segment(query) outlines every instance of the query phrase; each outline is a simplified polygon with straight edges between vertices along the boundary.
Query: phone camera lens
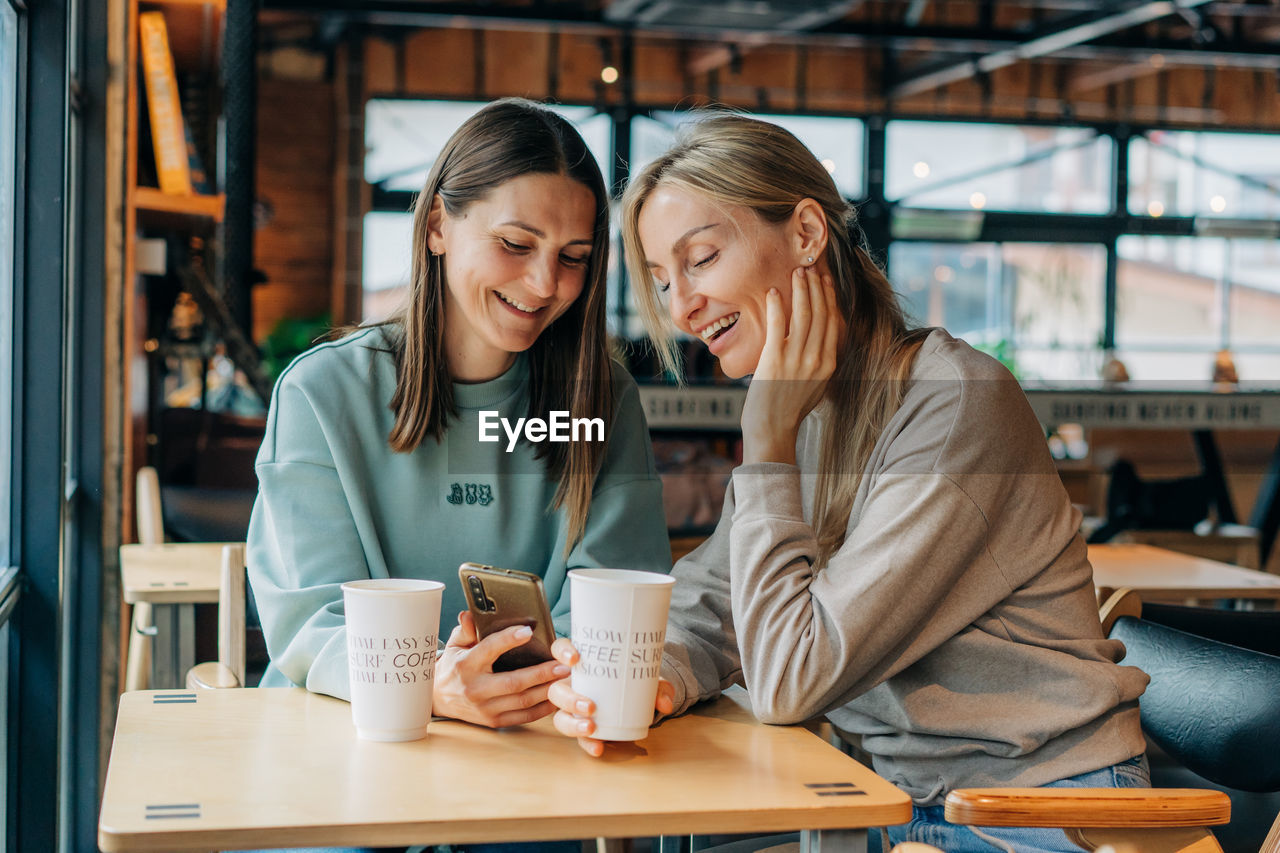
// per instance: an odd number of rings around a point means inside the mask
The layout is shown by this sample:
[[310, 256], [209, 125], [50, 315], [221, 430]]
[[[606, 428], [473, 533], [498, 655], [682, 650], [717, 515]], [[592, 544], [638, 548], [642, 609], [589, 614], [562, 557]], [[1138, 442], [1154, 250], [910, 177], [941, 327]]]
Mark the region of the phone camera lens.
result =
[[483, 584], [480, 578], [473, 575], [468, 578], [468, 582], [471, 590], [473, 600], [478, 610], [482, 612], [491, 612], [495, 609], [495, 605], [486, 595]]

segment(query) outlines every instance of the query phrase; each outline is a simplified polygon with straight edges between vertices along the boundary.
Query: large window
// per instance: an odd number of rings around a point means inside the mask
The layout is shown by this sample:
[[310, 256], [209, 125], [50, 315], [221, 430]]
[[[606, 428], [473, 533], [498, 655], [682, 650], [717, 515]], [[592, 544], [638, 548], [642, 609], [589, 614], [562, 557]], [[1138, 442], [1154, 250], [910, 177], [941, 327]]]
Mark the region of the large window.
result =
[[1280, 219], [1280, 137], [1252, 134], [1155, 130], [1132, 140], [1129, 149], [1129, 208], [1134, 214]]
[[946, 327], [951, 333], [1000, 358], [1019, 378], [1064, 381], [1087, 379], [1096, 376], [1101, 362], [1099, 346], [1104, 324], [1103, 296], [1106, 264], [1105, 248], [1092, 245], [1021, 243], [950, 243], [896, 242], [890, 252], [891, 277], [914, 321], [921, 324]]
[[[893, 236], [871, 247], [889, 261], [891, 278], [917, 322], [940, 325], [1004, 359], [1022, 378], [1070, 383], [1095, 380], [1111, 346], [1134, 380], [1204, 381], [1210, 377], [1218, 350], [1229, 348], [1242, 381], [1280, 382], [1280, 240], [1266, 236], [1266, 227], [1280, 219], [1280, 135], [1149, 129], [1121, 140], [1100, 128], [895, 119], [874, 135], [859, 117], [756, 115], [791, 130], [827, 168], [843, 195], [860, 204], [867, 233]], [[368, 105], [366, 178], [383, 190], [417, 190], [448, 135], [481, 104], [469, 102], [374, 100]], [[402, 303], [409, 274], [410, 216], [385, 204], [365, 221], [365, 319], [385, 317]], [[631, 175], [667, 149], [699, 111], [639, 109], [623, 124], [588, 107], [560, 107], [584, 136], [603, 167], [613, 164], [613, 128], [629, 135]], [[629, 338], [643, 337], [615, 235], [610, 267], [609, 315], [615, 332]], [[1116, 162], [1126, 162], [1128, 210], [1117, 209]], [[866, 163], [880, 160], [884, 162], [883, 198], [866, 179]], [[1107, 280], [1116, 281], [1114, 314], [1108, 315]]]
[[[367, 103], [365, 181], [386, 191], [420, 192], [430, 169], [449, 138], [464, 121], [485, 105], [481, 102], [465, 102], [376, 99]], [[366, 214], [363, 225], [363, 290], [362, 321], [385, 319], [405, 302], [409, 282], [412, 216], [406, 209], [392, 211], [380, 210]], [[610, 181], [613, 146], [611, 118], [587, 106], [553, 106], [554, 110], [573, 123], [594, 155], [607, 185]]]
[[908, 121], [891, 121], [886, 128], [886, 197], [902, 205], [923, 208], [1086, 213], [1105, 213], [1111, 209], [1111, 178], [1112, 140], [1089, 128], [1075, 128]]

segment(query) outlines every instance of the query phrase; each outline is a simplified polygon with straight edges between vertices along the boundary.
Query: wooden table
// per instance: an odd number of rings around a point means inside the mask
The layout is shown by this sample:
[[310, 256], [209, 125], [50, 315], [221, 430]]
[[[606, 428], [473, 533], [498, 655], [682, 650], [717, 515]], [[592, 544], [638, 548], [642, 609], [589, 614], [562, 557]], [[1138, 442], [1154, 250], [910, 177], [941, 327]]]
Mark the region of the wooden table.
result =
[[168, 543], [160, 545], [121, 545], [119, 552], [124, 601], [128, 603], [148, 602], [155, 606], [153, 612], [157, 634], [152, 657], [152, 685], [159, 687], [179, 687], [195, 660], [194, 638], [195, 634], [194, 603], [218, 603], [223, 545], [237, 543]]
[[548, 718], [526, 727], [495, 731], [450, 720], [434, 720], [426, 740], [396, 745], [357, 740], [347, 703], [300, 689], [256, 688], [190, 692], [142, 691], [122, 695], [101, 810], [98, 841], [103, 851], [184, 851], [262, 847], [431, 844], [719, 833], [810, 831], [808, 840], [830, 850], [865, 851], [866, 828], [905, 822], [912, 814], [906, 794], [804, 728], [761, 725], [750, 715], [743, 690], [657, 726], [643, 742], [610, 746], [602, 760], [586, 756], [573, 741], [555, 733]]
[[1280, 600], [1280, 576], [1142, 544], [1095, 544], [1088, 546], [1088, 555], [1094, 571], [1094, 584], [1103, 599], [1117, 588], [1128, 587], [1134, 589], [1142, 599], [1179, 602], [1185, 600], [1231, 598]]

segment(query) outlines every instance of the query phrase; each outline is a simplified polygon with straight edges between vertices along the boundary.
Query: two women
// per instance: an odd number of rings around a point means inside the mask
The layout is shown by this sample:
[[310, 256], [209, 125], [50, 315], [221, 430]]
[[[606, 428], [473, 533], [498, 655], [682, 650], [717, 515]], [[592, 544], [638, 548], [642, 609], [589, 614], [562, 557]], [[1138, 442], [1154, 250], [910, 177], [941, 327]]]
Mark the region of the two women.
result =
[[[910, 330], [887, 280], [859, 244], [853, 214], [818, 161], [785, 130], [747, 118], [724, 115], [698, 123], [680, 144], [633, 177], [624, 200], [623, 229], [632, 280], [652, 334], [671, 367], [670, 326], [703, 340], [729, 376], [753, 376], [743, 417], [744, 464], [735, 470], [720, 525], [707, 543], [678, 564], [660, 713], [675, 713], [742, 681], [763, 720], [792, 723], [823, 714], [917, 802], [916, 819], [890, 836], [930, 841], [949, 850], [989, 850], [988, 839], [1023, 850], [1073, 850], [1060, 831], [966, 830], [944, 824], [940, 802], [952, 787], [1145, 784], [1137, 704], [1146, 676], [1116, 663], [1123, 648], [1101, 636], [1084, 544], [1036, 422], [1016, 382], [998, 364], [939, 330]], [[339, 583], [352, 577], [398, 575], [445, 578], [465, 559], [543, 572], [564, 635], [566, 567], [595, 564], [657, 569], [667, 562], [657, 485], [633, 385], [610, 369], [603, 342], [606, 191], [580, 140], [537, 107], [510, 103], [489, 107], [458, 132], [434, 167], [415, 214], [414, 301], [403, 317], [324, 346], [296, 361], [278, 384], [258, 469], [262, 489], [251, 530], [249, 564], [276, 669], [269, 678], [344, 696], [346, 674]], [[576, 656], [568, 640], [557, 641], [557, 661], [502, 676], [490, 672], [493, 659], [524, 640], [512, 633], [478, 643], [465, 616], [437, 665], [437, 712], [490, 725], [519, 724], [558, 708], [556, 726], [596, 754], [590, 700], [574, 695], [564, 675]], [[507, 417], [565, 409], [577, 416], [610, 416], [608, 445], [520, 446], [514, 455], [476, 442], [477, 412], [497, 408]], [[452, 583], [445, 606], [460, 610], [460, 594]]]
[[[752, 376], [743, 413], [743, 464], [734, 471], [719, 527], [706, 543], [676, 565], [664, 701], [678, 711], [734, 682], [745, 683], [758, 717], [787, 724], [825, 715], [846, 738], [871, 755], [876, 771], [911, 794], [917, 805], [913, 823], [889, 829], [891, 840], [928, 840], [946, 850], [1076, 850], [1059, 830], [971, 830], [944, 823], [941, 802], [948, 790], [964, 786], [1134, 786], [1147, 784], [1137, 700], [1147, 681], [1137, 668], [1117, 666], [1123, 646], [1102, 636], [1080, 524], [1051, 462], [1040, 427], [1014, 378], [995, 361], [938, 329], [909, 329], [889, 283], [859, 242], [854, 215], [819, 162], [786, 130], [744, 117], [723, 114], [694, 124], [679, 144], [633, 177], [623, 201], [623, 232], [631, 278], [652, 337], [672, 368], [671, 327], [702, 340], [730, 377]], [[566, 681], [551, 687], [560, 731], [581, 736], [592, 727]], [[561, 640], [556, 652], [567, 665], [575, 660], [571, 645]], [[600, 745], [586, 736], [583, 747], [598, 754]]]
[[[356, 329], [297, 358], [277, 382], [256, 467], [260, 488], [248, 535], [248, 567], [272, 662], [263, 685], [296, 685], [343, 698], [349, 697], [341, 582], [366, 577], [417, 577], [445, 581], [444, 619], [466, 609], [456, 572], [462, 561], [477, 561], [541, 574], [559, 632], [568, 634], [568, 568], [622, 564], [665, 572], [671, 564], [657, 476], [634, 381], [607, 356], [605, 320], [609, 197], [595, 161], [577, 131], [554, 112], [526, 101], [508, 100], [485, 106], [451, 137], [432, 168], [414, 213], [411, 296], [404, 312], [387, 323]], [[465, 612], [436, 665], [434, 713], [490, 726], [518, 725], [551, 713], [546, 686], [568, 671], [555, 661], [506, 673], [492, 673], [493, 660], [528, 639], [515, 627], [479, 641]], [[480, 440], [481, 412], [509, 421], [563, 412], [606, 422], [606, 441], [507, 443]]]

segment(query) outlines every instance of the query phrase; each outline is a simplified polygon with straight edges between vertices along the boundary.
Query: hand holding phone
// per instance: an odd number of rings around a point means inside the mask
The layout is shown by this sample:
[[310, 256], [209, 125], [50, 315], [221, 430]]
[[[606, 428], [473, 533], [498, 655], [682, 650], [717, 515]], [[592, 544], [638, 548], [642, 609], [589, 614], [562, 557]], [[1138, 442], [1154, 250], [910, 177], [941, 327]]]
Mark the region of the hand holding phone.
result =
[[526, 625], [532, 629], [533, 635], [525, 644], [504, 653], [493, 664], [494, 672], [519, 669], [552, 660], [551, 646], [555, 638], [548, 606], [540, 577], [530, 573], [467, 562], [459, 566], [459, 574], [473, 621], [480, 639], [513, 626]]

